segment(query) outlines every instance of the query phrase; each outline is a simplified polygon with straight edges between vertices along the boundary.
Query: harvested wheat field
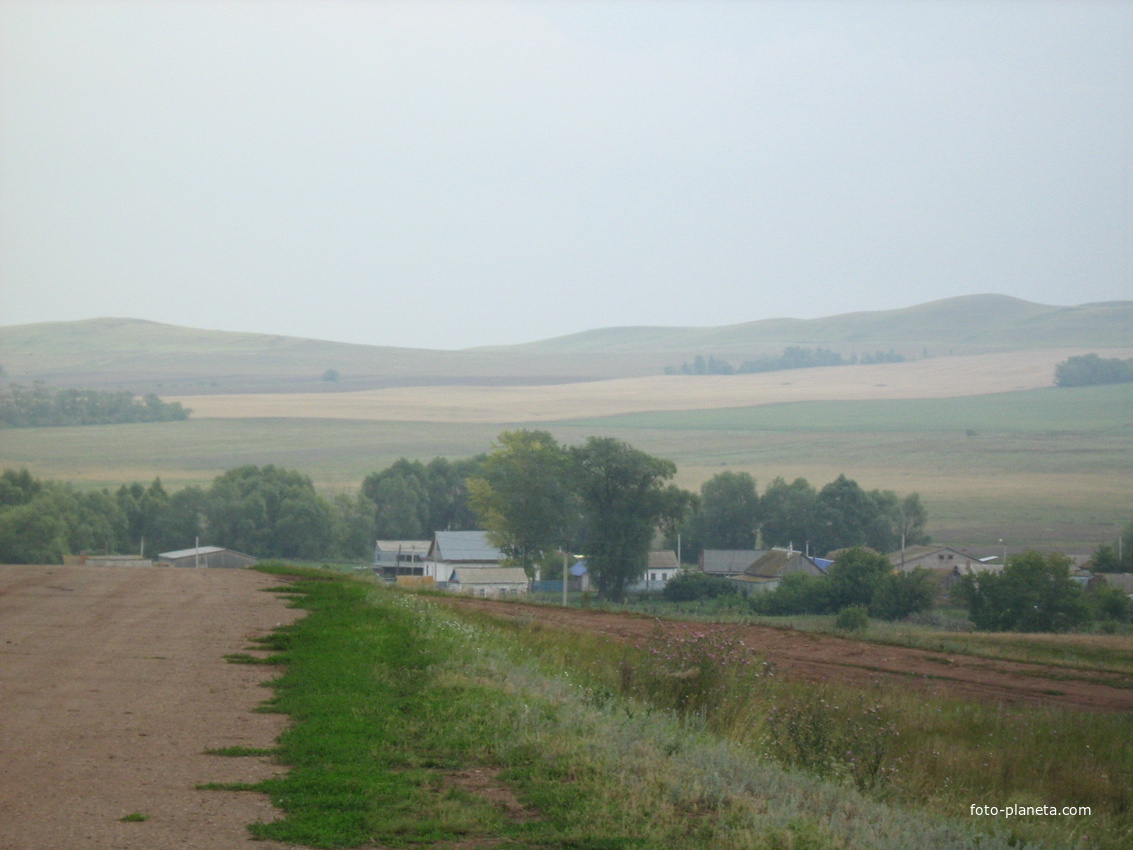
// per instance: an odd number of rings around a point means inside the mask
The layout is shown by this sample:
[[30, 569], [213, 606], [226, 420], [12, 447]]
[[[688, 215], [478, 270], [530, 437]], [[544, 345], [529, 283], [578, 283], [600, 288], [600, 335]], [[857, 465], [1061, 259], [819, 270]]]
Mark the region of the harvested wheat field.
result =
[[243, 845], [265, 848], [284, 846], [268, 842], [250, 843], [246, 824], [279, 815], [262, 794], [194, 790], [202, 782], [259, 782], [277, 769], [265, 758], [207, 756], [205, 750], [229, 747], [270, 748], [284, 727], [284, 716], [252, 712], [271, 693], [261, 686], [271, 668], [226, 663], [225, 654], [245, 651], [248, 641], [300, 616], [273, 593], [260, 592], [281, 580], [255, 572], [205, 569], [0, 566], [0, 846], [8, 850], [35, 850], [77, 848], [230, 850]]
[[803, 401], [867, 400], [964, 397], [1052, 386], [1055, 364], [1083, 351], [1066, 349], [938, 358], [881, 365], [819, 368], [727, 376], [656, 376], [553, 385], [493, 387], [469, 386], [404, 387], [336, 393], [198, 395], [166, 398], [191, 408], [195, 418], [323, 418], [356, 420], [473, 423], [542, 422], [637, 412], [717, 409]]

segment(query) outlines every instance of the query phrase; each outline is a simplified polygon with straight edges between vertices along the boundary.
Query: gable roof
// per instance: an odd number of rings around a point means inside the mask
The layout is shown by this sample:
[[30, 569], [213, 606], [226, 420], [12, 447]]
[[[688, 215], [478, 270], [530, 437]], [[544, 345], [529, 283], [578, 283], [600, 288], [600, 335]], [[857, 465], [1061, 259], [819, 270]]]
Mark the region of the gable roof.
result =
[[765, 554], [767, 550], [704, 550], [701, 555], [701, 568], [704, 573], [715, 575], [736, 575], [741, 574], [760, 557]]
[[499, 548], [491, 545], [488, 541], [486, 531], [437, 531], [429, 548], [427, 558], [434, 561], [473, 563], [499, 563], [504, 557]]
[[192, 548], [168, 552], [159, 554], [156, 558], [163, 559], [179, 559], [188, 557], [201, 556], [226, 551], [223, 547], [213, 546], [201, 546]]
[[780, 577], [790, 572], [804, 572], [812, 574], [819, 574], [823, 572], [814, 561], [802, 552], [783, 549], [772, 549], [760, 557], [745, 570], [744, 574], [748, 576], [768, 578]]
[[648, 552], [647, 569], [678, 569], [679, 565], [675, 551], [670, 550], [657, 550]]

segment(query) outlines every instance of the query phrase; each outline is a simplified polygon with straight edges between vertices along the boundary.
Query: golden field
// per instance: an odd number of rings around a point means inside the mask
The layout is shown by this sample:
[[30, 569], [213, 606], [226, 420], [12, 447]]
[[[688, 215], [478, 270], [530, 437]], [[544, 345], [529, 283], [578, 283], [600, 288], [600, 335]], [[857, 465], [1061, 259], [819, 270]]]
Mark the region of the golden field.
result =
[[[195, 418], [311, 418], [374, 421], [411, 421], [477, 424], [551, 421], [652, 411], [708, 410], [805, 401], [889, 400], [929, 398], [960, 398], [1052, 386], [1055, 365], [1070, 356], [1087, 353], [1082, 349], [1045, 349], [992, 354], [933, 358], [892, 364], [847, 366], [728, 376], [664, 375], [562, 384], [523, 386], [449, 386], [401, 387], [349, 392], [191, 395], [166, 397], [191, 408]], [[1133, 356], [1133, 351], [1112, 353], [1119, 356]]]

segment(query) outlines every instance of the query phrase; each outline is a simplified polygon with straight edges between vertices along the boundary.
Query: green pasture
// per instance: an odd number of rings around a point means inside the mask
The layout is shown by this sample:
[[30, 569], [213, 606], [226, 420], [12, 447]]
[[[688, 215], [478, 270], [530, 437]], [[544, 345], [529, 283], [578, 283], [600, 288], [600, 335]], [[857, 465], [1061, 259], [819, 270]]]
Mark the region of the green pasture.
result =
[[[1133, 513], [1133, 385], [1041, 390], [969, 398], [865, 402], [811, 402], [714, 411], [661, 412], [532, 425], [551, 430], [560, 441], [579, 444], [589, 435], [614, 436], [678, 464], [677, 484], [693, 489], [725, 468], [753, 473], [761, 489], [774, 477], [804, 477], [818, 487], [845, 473], [866, 488], [920, 493], [929, 509], [929, 532], [940, 542], [977, 546], [1007, 541], [1012, 550], [1035, 545], [1087, 552], [1114, 538]], [[223, 471], [242, 464], [274, 464], [304, 471], [327, 493], [355, 490], [367, 473], [384, 468], [398, 458], [465, 457], [489, 450], [501, 429], [523, 427], [523, 423], [465, 424], [298, 419], [191, 419], [185, 422], [0, 430], [0, 467], [28, 468], [34, 475], [100, 488], [160, 476], [168, 488], [207, 483]]]

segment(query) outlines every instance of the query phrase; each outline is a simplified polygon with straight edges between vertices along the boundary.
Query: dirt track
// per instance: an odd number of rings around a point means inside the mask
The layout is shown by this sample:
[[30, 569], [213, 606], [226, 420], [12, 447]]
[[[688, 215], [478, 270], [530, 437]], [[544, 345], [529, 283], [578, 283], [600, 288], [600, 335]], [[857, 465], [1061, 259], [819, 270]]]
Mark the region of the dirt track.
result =
[[[278, 582], [260, 573], [233, 570], [0, 566], [0, 846], [6, 850], [67, 850], [77, 848], [230, 850], [234, 847], [282, 848], [271, 842], [250, 843], [245, 824], [278, 816], [263, 794], [194, 791], [199, 782], [257, 782], [275, 770], [267, 759], [208, 756], [205, 749], [233, 746], [271, 747], [286, 718], [251, 711], [271, 693], [261, 686], [271, 668], [226, 663], [223, 655], [246, 650], [248, 640], [300, 615], [273, 594], [259, 591]], [[119, 820], [135, 811], [149, 817], [140, 823]]]
[[[914, 687], [945, 696], [1016, 705], [1040, 705], [1096, 711], [1133, 712], [1133, 681], [1130, 677], [1038, 664], [984, 659], [959, 654], [881, 645], [833, 636], [750, 625], [730, 625], [664, 621], [637, 615], [568, 609], [466, 598], [444, 599], [446, 604], [485, 611], [498, 616], [607, 635], [612, 639], [642, 646], [660, 632], [671, 635], [720, 631], [736, 637], [786, 675], [816, 681], [825, 680], [856, 684], [877, 683], [884, 687]], [[1127, 687], [1115, 687], [1104, 682], [1119, 679]]]

